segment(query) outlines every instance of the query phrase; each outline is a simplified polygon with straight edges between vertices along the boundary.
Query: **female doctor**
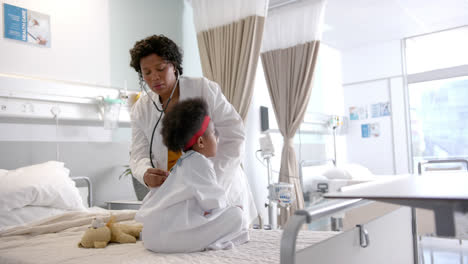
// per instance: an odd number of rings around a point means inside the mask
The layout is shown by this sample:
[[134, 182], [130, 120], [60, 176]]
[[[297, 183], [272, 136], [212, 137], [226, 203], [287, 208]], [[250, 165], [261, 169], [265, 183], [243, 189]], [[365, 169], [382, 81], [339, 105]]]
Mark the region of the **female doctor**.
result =
[[131, 111], [132, 139], [130, 166], [134, 177], [150, 188], [158, 188], [166, 179], [169, 171], [181, 155], [168, 150], [163, 143], [160, 131], [162, 119], [179, 100], [195, 97], [203, 97], [208, 104], [209, 114], [212, 118], [216, 131], [219, 135], [218, 152], [212, 159], [218, 182], [224, 189], [231, 205], [240, 205], [243, 209], [245, 225], [250, 224], [257, 214], [247, 179], [241, 167], [241, 159], [244, 149], [245, 133], [242, 119], [231, 104], [227, 100], [221, 91], [218, 84], [205, 78], [197, 78], [183, 77], [182, 56], [180, 49], [173, 41], [163, 35], [153, 35], [137, 42], [130, 51], [131, 59], [130, 65], [135, 69], [139, 76], [141, 89], [145, 89], [145, 84], [151, 89], [136, 102]]

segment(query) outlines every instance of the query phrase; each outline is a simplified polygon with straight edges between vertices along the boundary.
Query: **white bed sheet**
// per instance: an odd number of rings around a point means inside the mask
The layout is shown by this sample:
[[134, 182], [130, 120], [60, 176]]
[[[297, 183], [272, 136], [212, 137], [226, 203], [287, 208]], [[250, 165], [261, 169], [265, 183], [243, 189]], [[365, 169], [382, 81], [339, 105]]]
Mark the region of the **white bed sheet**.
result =
[[0, 231], [6, 230], [14, 227], [19, 225], [23, 225], [27, 223], [46, 218], [56, 215], [65, 213], [67, 210], [49, 207], [35, 206], [26, 206], [22, 208], [17, 208], [10, 211], [0, 211]]
[[[34, 263], [136, 263], [201, 263], [205, 264], [218, 263], [234, 263], [238, 264], [249, 263], [279, 263], [279, 254], [281, 231], [250, 230], [251, 238], [249, 242], [230, 250], [209, 251], [185, 254], [158, 254], [145, 250], [140, 240], [135, 244], [109, 244], [105, 249], [90, 249], [78, 248], [77, 244], [80, 240], [84, 230], [88, 227], [92, 217], [108, 215], [108, 210], [96, 212], [71, 212], [49, 218], [45, 220], [14, 228], [7, 231], [0, 231], [0, 263], [19, 263], [23, 264]], [[301, 231], [297, 241], [298, 250], [333, 236], [338, 233], [332, 232]], [[136, 211], [130, 210], [112, 211], [117, 217], [117, 221], [121, 221], [134, 224], [133, 218]]]

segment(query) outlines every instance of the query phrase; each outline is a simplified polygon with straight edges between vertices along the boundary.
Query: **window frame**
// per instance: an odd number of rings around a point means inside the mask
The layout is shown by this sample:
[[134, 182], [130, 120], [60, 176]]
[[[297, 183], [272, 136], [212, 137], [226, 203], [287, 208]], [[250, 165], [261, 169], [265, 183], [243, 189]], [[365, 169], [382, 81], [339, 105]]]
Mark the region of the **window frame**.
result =
[[411, 173], [414, 173], [417, 164], [414, 164], [413, 149], [412, 132], [410, 110], [409, 89], [409, 85], [418, 83], [462, 77], [468, 77], [468, 64], [460, 65], [446, 68], [442, 68], [424, 72], [409, 74], [407, 72], [407, 63], [406, 44], [407, 40], [414, 38], [443, 32], [468, 27], [468, 25], [458, 27], [450, 28], [438, 31], [408, 37], [401, 40], [402, 66], [404, 85], [405, 117], [407, 141], [408, 161], [408, 167]]

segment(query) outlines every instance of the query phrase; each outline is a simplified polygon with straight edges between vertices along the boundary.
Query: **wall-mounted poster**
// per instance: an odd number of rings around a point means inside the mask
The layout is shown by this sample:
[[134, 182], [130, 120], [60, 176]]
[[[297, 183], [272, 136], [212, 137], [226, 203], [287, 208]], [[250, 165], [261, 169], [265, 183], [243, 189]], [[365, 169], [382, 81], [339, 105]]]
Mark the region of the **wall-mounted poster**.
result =
[[384, 116], [390, 116], [391, 112], [390, 107], [390, 103], [388, 102], [385, 102], [381, 103], [371, 104], [371, 114], [372, 118]]
[[362, 138], [379, 137], [380, 135], [380, 124], [378, 123], [370, 123], [368, 124], [362, 124], [361, 127], [361, 136]]
[[360, 120], [367, 119], [368, 117], [368, 112], [366, 107], [362, 107], [352, 106], [354, 107], [349, 107], [350, 119], [351, 120]]
[[4, 37], [7, 38], [30, 43], [41, 46], [50, 47], [50, 19], [49, 15], [44, 14], [23, 8], [3, 3], [4, 31]]
[[391, 112], [390, 106], [390, 102], [386, 102], [384, 103], [380, 103], [381, 107], [381, 112], [382, 116], [390, 116]]
[[370, 136], [370, 129], [369, 124], [362, 124], [361, 127], [361, 137], [364, 138], [369, 138]]
[[370, 133], [371, 137], [379, 137], [380, 135], [380, 124], [378, 123], [373, 123], [369, 124], [370, 126]]

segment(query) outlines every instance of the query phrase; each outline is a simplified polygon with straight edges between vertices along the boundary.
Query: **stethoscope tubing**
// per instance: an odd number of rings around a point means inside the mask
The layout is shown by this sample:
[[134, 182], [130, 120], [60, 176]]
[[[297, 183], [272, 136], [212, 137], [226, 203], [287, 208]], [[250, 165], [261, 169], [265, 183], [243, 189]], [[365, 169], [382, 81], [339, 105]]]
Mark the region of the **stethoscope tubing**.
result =
[[[179, 75], [177, 72], [177, 77], [175, 85], [174, 85], [170, 96], [166, 102], [165, 106], [161, 109], [160, 109], [151, 97], [145, 87], [145, 89], [144, 89], [150, 99], [158, 112], [160, 112], [160, 115], [153, 129], [151, 138], [150, 142], [149, 153], [149, 157], [152, 168], [156, 168], [155, 164], [154, 166], [152, 155], [153, 157], [152, 147], [154, 139], [154, 135], [159, 123], [162, 118], [163, 115], [169, 104], [172, 99], [174, 93], [179, 81]], [[144, 86], [145, 85], [141, 86], [144, 87]]]

